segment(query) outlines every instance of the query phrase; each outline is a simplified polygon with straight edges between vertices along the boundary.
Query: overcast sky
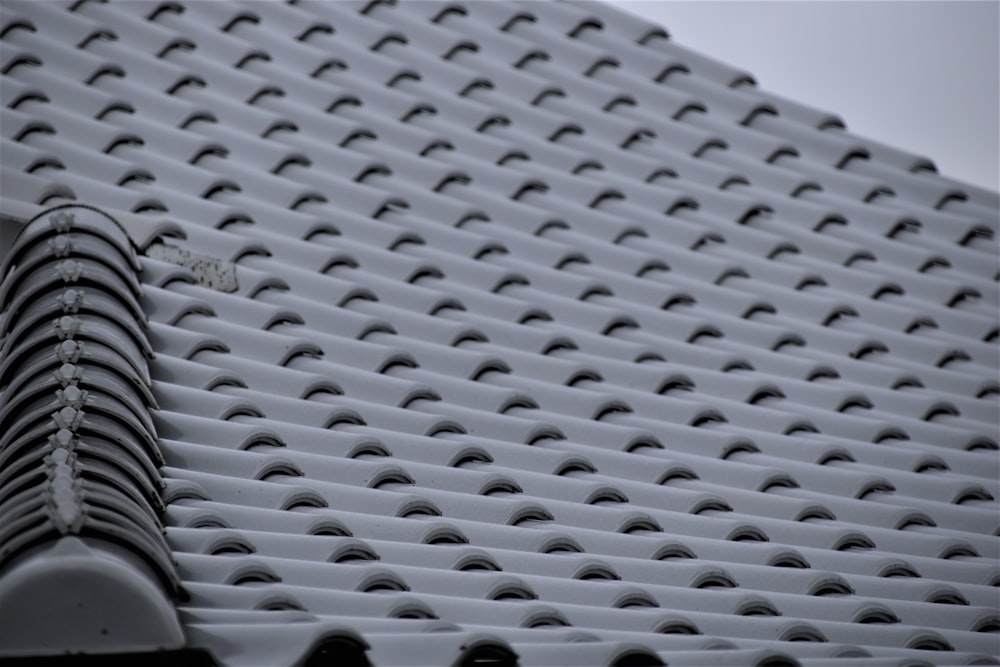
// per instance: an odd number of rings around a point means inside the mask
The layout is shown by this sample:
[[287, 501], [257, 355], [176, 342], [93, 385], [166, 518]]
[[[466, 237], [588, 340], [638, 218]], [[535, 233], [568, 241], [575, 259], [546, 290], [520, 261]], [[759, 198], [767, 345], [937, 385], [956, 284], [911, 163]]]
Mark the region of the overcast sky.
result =
[[851, 131], [932, 158], [941, 173], [996, 190], [1000, 185], [998, 160], [1000, 111], [1000, 44], [1000, 2], [989, 0], [970, 2], [947, 0], [824, 0], [763, 1], [759, 0], [619, 0], [614, 3], [665, 26], [674, 40], [752, 72], [760, 87], [840, 115]]

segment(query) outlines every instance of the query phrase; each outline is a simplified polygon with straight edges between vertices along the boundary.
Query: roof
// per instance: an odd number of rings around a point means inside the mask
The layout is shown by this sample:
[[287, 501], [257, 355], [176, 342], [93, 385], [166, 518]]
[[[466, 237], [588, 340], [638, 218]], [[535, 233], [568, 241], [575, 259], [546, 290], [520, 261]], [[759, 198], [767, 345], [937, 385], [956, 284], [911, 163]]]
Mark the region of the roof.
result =
[[997, 664], [998, 598], [998, 194], [940, 176], [930, 160], [850, 133], [841, 118], [761, 90], [749, 73], [680, 46], [660, 27], [601, 3], [391, 2], [5, 2], [2, 8], [2, 287], [0, 291], [0, 656], [24, 658], [90, 653], [216, 664], [819, 665]]

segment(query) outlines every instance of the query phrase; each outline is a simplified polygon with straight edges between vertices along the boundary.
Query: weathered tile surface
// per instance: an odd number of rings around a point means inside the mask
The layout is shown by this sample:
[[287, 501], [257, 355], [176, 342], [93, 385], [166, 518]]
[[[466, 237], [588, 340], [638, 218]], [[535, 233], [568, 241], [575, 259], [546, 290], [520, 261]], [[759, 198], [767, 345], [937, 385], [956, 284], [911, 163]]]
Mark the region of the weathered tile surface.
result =
[[[540, 665], [813, 665], [996, 664], [998, 620], [998, 206], [998, 194], [941, 177], [928, 159], [851, 134], [836, 116], [760, 90], [749, 73], [678, 45], [660, 28], [599, 2], [15, 2], [2, 6], [2, 214], [14, 222], [34, 219], [5, 259], [2, 472], [0, 476], [0, 596], [17, 587], [17, 563], [50, 563], [52, 549], [109, 543], [148, 586], [150, 605], [172, 598], [189, 648], [204, 649], [221, 665], [336, 664], [350, 655], [377, 665], [507, 664]], [[42, 329], [63, 316], [71, 284], [56, 239], [67, 211], [77, 211], [76, 251], [89, 272], [75, 334]], [[66, 385], [86, 392], [75, 458], [60, 455], [54, 414], [67, 406]], [[54, 337], [87, 341], [84, 376], [58, 383]], [[141, 528], [80, 527], [107, 511], [127, 516], [144, 511]], [[108, 449], [146, 445], [150, 463], [118, 463]], [[126, 432], [86, 446], [108, 424]], [[25, 484], [43, 489], [26, 510]]]

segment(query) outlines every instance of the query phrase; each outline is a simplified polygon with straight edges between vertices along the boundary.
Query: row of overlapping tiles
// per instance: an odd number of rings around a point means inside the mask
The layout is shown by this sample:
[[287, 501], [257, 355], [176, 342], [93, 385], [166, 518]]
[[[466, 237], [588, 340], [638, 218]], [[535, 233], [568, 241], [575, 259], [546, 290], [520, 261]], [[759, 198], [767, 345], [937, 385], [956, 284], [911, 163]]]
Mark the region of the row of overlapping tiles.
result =
[[0, 303], [0, 360], [0, 382], [5, 398], [0, 413], [0, 516], [5, 517], [0, 533], [0, 565], [8, 565], [40, 545], [67, 535], [98, 535], [123, 544], [147, 561], [168, 590], [176, 591], [179, 585], [161, 523], [163, 481], [156, 469], [163, 464], [149, 410], [155, 403], [146, 359], [151, 353], [144, 331], [146, 318], [139, 303], [138, 260], [123, 230], [89, 211], [93, 219], [77, 222], [72, 211], [58, 210], [26, 227], [6, 261]]
[[[147, 644], [159, 648], [183, 646], [184, 639], [171, 598], [183, 592], [161, 518], [165, 508], [161, 495], [165, 485], [158, 469], [164, 464], [150, 412], [155, 405], [147, 361], [153, 354], [145, 334], [147, 320], [140, 304], [139, 262], [127, 233], [105, 214], [88, 207], [71, 205], [52, 209], [33, 218], [18, 234], [0, 269], [0, 526], [0, 655], [5, 659], [40, 652], [52, 654], [105, 649], [119, 650], [122, 637], [133, 646]], [[88, 599], [97, 592], [102, 600]]]
[[[759, 92], [744, 74], [681, 49], [644, 24], [598, 6], [493, 4], [313, 5], [85, 4], [26, 6], [5, 21], [5, 173], [32, 200], [68, 194], [124, 211], [165, 212], [184, 224], [189, 249], [238, 262], [240, 291], [230, 296], [188, 284], [177, 267], [145, 259], [146, 307], [151, 313], [161, 432], [172, 478], [171, 535], [196, 600], [187, 613], [209, 628], [227, 618], [201, 608], [303, 608], [320, 615], [371, 614], [361, 626], [377, 631], [379, 617], [435, 615], [470, 626], [580, 625], [625, 640], [613, 624], [652, 632], [684, 611], [681, 625], [749, 647], [762, 633], [758, 617], [737, 630], [732, 614], [787, 614], [771, 624], [774, 639], [819, 637], [876, 647], [933, 646], [915, 627], [935, 626], [953, 646], [989, 653], [990, 639], [966, 631], [989, 629], [995, 571], [996, 381], [995, 195], [951, 183], [911, 156], [846, 135], [827, 116]], [[352, 568], [326, 593], [307, 590], [333, 575], [306, 562], [376, 558], [392, 567]], [[505, 572], [440, 579], [441, 544], [464, 544], [445, 567]], [[943, 628], [932, 602], [971, 602]], [[419, 594], [343, 597], [350, 591], [405, 589]], [[218, 586], [279, 579], [266, 592]], [[899, 620], [895, 633], [848, 623]], [[545, 602], [501, 605], [483, 600], [537, 597]], [[252, 559], [193, 555], [252, 552]]]

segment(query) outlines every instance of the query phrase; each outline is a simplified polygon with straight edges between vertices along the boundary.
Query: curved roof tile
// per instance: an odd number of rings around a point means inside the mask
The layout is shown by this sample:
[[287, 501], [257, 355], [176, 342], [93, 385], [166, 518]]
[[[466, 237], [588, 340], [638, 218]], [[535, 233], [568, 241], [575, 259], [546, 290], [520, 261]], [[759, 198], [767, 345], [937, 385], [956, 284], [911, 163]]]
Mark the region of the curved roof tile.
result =
[[[996, 658], [998, 528], [996, 239], [1000, 196], [938, 175], [929, 159], [852, 134], [835, 115], [760, 90], [749, 73], [678, 45], [662, 28], [600, 2], [438, 2], [238, 3], [4, 3], [3, 172], [0, 316], [0, 617], [2, 658], [71, 651], [196, 660], [202, 664], [657, 665], [925, 664], [987, 662]], [[77, 615], [55, 588], [72, 591], [92, 614]]]
[[0, 425], [0, 512], [5, 518], [0, 535], [0, 607], [5, 631], [0, 650], [9, 655], [58, 654], [67, 652], [148, 651], [182, 648], [186, 643], [173, 605], [185, 595], [161, 521], [163, 480], [158, 468], [163, 462], [150, 412], [157, 407], [148, 379], [145, 317], [135, 299], [142, 293], [137, 278], [138, 263], [132, 241], [114, 219], [92, 208], [70, 205], [51, 210], [31, 220], [14, 241], [3, 286], [3, 402]]

